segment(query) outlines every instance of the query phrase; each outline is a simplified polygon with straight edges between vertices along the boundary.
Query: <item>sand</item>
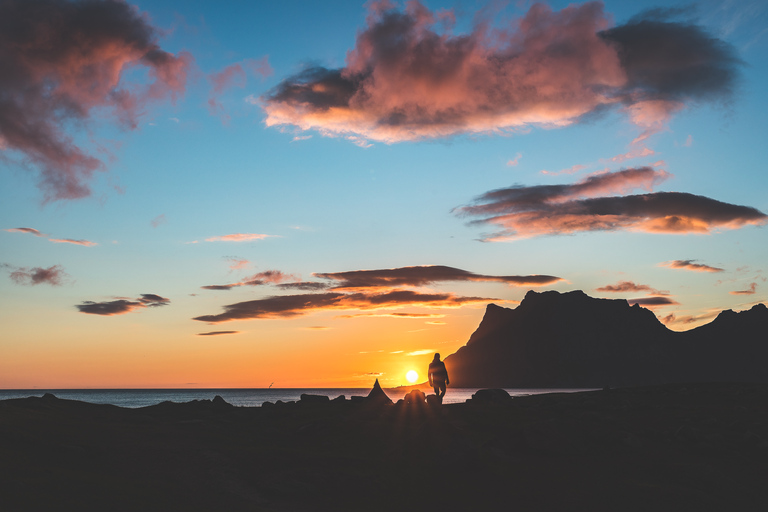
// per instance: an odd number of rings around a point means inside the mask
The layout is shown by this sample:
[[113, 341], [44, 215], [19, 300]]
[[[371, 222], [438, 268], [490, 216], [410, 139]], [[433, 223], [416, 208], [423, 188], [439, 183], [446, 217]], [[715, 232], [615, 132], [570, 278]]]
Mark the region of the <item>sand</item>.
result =
[[0, 401], [0, 510], [259, 510], [290, 511], [331, 510], [513, 510], [530, 511], [765, 510], [768, 505], [768, 385], [689, 384], [522, 397], [499, 402], [455, 404], [433, 407], [423, 404], [378, 405], [357, 401], [305, 402], [239, 409], [219, 400], [128, 409], [58, 399], [52, 396]]

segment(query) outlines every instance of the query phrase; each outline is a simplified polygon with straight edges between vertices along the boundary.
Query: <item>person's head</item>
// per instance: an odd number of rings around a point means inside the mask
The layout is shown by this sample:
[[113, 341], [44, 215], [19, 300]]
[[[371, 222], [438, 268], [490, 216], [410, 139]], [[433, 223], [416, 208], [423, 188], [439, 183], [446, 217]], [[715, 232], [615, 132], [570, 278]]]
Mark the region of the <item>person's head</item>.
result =
[[440, 361], [440, 355], [439, 353], [435, 353], [434, 358], [433, 360], [436, 361]]

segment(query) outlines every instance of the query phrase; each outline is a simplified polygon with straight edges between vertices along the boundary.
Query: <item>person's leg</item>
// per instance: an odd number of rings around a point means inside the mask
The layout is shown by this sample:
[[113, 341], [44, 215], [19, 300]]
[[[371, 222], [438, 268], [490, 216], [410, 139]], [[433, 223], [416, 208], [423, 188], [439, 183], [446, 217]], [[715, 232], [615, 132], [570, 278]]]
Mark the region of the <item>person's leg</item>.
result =
[[440, 392], [439, 396], [442, 403], [442, 398], [443, 398], [447, 390], [446, 384], [443, 380], [443, 382], [441, 382], [439, 387], [440, 391]]

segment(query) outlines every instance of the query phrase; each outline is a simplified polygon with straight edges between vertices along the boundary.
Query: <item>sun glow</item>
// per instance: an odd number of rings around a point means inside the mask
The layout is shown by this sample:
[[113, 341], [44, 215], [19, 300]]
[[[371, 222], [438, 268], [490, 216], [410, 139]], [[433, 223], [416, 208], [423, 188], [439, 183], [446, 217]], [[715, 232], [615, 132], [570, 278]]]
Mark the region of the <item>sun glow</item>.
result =
[[409, 383], [414, 383], [418, 380], [419, 376], [417, 372], [415, 370], [411, 370], [406, 373], [406, 378]]

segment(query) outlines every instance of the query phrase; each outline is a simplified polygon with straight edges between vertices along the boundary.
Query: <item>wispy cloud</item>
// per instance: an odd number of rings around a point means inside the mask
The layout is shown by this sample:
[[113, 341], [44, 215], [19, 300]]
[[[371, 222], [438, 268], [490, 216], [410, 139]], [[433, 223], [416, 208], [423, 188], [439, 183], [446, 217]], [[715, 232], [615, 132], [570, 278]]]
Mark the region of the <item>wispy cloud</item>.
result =
[[[91, 195], [89, 184], [95, 172], [105, 170], [103, 162], [83, 150], [66, 132], [69, 126], [87, 124], [94, 110], [111, 115], [120, 126], [133, 129], [137, 126], [137, 119], [149, 101], [176, 97], [184, 92], [187, 72], [193, 57], [183, 52], [176, 56], [161, 49], [157, 42], [159, 32], [149, 24], [149, 18], [133, 6], [123, 2], [103, 2], [50, 0], [42, 4], [35, 2], [0, 2], [0, 19], [6, 22], [0, 41], [0, 87], [5, 98], [0, 104], [0, 137], [6, 147], [21, 152], [39, 173], [39, 185], [44, 192], [46, 201], [77, 199]], [[121, 78], [127, 75], [126, 70], [138, 66], [146, 68], [153, 82], [146, 86], [125, 83]]]
[[626, 160], [644, 157], [648, 156], [655, 155], [655, 152], [651, 149], [644, 146], [639, 146], [634, 148], [628, 152], [623, 154], [617, 155], [611, 158], [610, 161], [615, 162], [622, 162]]
[[646, 292], [655, 295], [669, 295], [669, 292], [660, 291], [650, 287], [649, 285], [637, 284], [631, 281], [621, 281], [614, 285], [607, 285], [596, 289], [596, 291], [609, 293]]
[[199, 333], [196, 335], [201, 336], [215, 336], [233, 334], [237, 334], [241, 332], [239, 331], [212, 331], [210, 332]]
[[267, 126], [293, 125], [302, 130], [316, 130], [323, 135], [345, 137], [356, 143], [367, 140], [393, 142], [450, 136], [465, 133], [496, 133], [536, 126], [549, 128], [568, 125], [612, 107], [622, 110], [642, 131], [639, 141], [662, 129], [668, 117], [688, 103], [721, 100], [730, 96], [740, 63], [733, 48], [698, 25], [657, 15], [635, 17], [626, 24], [609, 28], [611, 16], [604, 13], [601, 2], [591, 2], [554, 11], [540, 2], [532, 5], [526, 15], [505, 27], [495, 27], [479, 13], [469, 34], [453, 35], [449, 17], [431, 11], [415, 0], [401, 10], [390, 2], [371, 2], [365, 28], [358, 33], [355, 47], [347, 53], [346, 65], [338, 70], [315, 66], [287, 78], [261, 99], [266, 113]]
[[208, 79], [211, 85], [211, 90], [209, 96], [208, 103], [209, 111], [214, 115], [218, 115], [225, 124], [229, 121], [229, 115], [227, 114], [223, 105], [219, 100], [219, 96], [227, 90], [233, 87], [244, 88], [247, 82], [247, 75], [250, 74], [257, 77], [264, 78], [272, 74], [273, 70], [268, 61], [268, 56], [265, 56], [260, 59], [247, 59], [227, 66], [218, 72], [214, 72], [208, 75]]
[[274, 235], [261, 234], [253, 233], [236, 233], [220, 236], [216, 236], [204, 239], [208, 242], [244, 242], [249, 241], [262, 240], [266, 238], [273, 237]]
[[704, 264], [694, 263], [698, 260], [675, 260], [661, 263], [658, 266], [675, 269], [679, 269], [700, 272], [708, 272], [712, 273], [723, 272], [723, 268], [716, 267]]
[[315, 277], [326, 279], [337, 282], [333, 290], [345, 290], [372, 288], [384, 288], [398, 286], [423, 286], [439, 282], [497, 282], [507, 284], [511, 286], [541, 286], [553, 284], [563, 279], [551, 275], [497, 276], [477, 274], [457, 268], [439, 265], [426, 265], [374, 270], [363, 270], [329, 273], [314, 273]]
[[98, 245], [96, 242], [94, 242], [82, 239], [78, 240], [72, 239], [61, 239], [49, 238], [49, 241], [55, 243], [63, 243], [83, 246], [90, 247]]
[[19, 228], [12, 228], [4, 229], [4, 231], [11, 232], [31, 234], [38, 237], [46, 237], [49, 236], [33, 228], [23, 227]]
[[141, 294], [140, 298], [134, 299], [118, 298], [114, 300], [101, 302], [87, 301], [75, 306], [82, 313], [106, 316], [111, 316], [124, 314], [146, 308], [152, 308], [169, 305], [171, 300], [154, 294]]
[[756, 293], [757, 282], [751, 282], [748, 289], [735, 291], [730, 291], [729, 293], [733, 295], [752, 295]]
[[521, 158], [522, 158], [522, 154], [518, 152], [515, 157], [515, 158], [510, 160], [505, 164], [508, 166], [516, 166], [518, 165]]
[[29, 285], [48, 284], [54, 286], [61, 286], [69, 277], [61, 265], [54, 265], [48, 268], [36, 267], [29, 268], [27, 267], [16, 267], [5, 264], [0, 265], [0, 266], [9, 269], [9, 276], [16, 284], [23, 285]]
[[652, 191], [654, 186], [670, 176], [667, 172], [646, 167], [594, 174], [574, 184], [561, 185], [518, 186], [490, 191], [475, 199], [474, 204], [453, 209], [457, 215], [476, 218], [472, 224], [488, 224], [501, 228], [500, 232], [485, 237], [484, 241], [501, 241], [545, 235], [560, 235], [581, 232], [627, 230], [654, 233], [709, 233], [715, 230], [736, 229], [749, 225], [758, 225], [766, 223], [768, 216], [754, 208], [726, 203], [702, 196], [678, 192], [658, 192], [639, 195], [615, 196], [600, 196], [604, 194], [621, 194], [638, 188]]
[[294, 285], [300, 283], [300, 278], [291, 274], [286, 274], [278, 270], [268, 270], [252, 275], [238, 282], [224, 285], [214, 285], [202, 286], [201, 289], [214, 290], [230, 290], [233, 288], [243, 286], [258, 286], [268, 284], [278, 285], [287, 281], [292, 281]]
[[406, 356], [418, 356], [422, 355], [433, 354], [435, 351], [432, 349], [421, 349], [423, 350], [418, 350], [410, 352], [405, 353]]
[[156, 228], [163, 224], [167, 223], [167, 219], [165, 214], [160, 214], [151, 221], [152, 228]]

